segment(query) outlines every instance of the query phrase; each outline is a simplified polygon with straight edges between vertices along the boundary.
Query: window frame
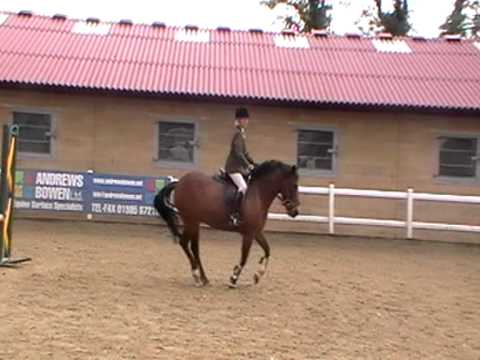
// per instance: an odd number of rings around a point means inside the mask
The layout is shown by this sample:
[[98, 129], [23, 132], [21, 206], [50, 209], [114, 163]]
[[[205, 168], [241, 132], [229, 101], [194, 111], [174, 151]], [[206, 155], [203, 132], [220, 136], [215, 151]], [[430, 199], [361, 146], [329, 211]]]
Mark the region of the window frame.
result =
[[[437, 182], [441, 184], [480, 184], [480, 137], [480, 133], [465, 133], [445, 132], [441, 132], [435, 139], [436, 143], [435, 150], [435, 162], [434, 177]], [[440, 160], [441, 144], [441, 140], [446, 138], [472, 138], [476, 139], [477, 143], [477, 157], [479, 157], [477, 161], [476, 170], [476, 176], [472, 177], [459, 177], [443, 175], [440, 175]]]
[[[338, 160], [339, 154], [338, 150], [339, 138], [339, 132], [337, 128], [332, 126], [322, 126], [302, 125], [298, 125], [295, 131], [296, 132], [295, 153], [295, 163], [297, 164], [298, 170], [301, 175], [309, 176], [326, 177], [333, 177], [338, 175]], [[334, 151], [332, 158], [332, 170], [320, 169], [311, 169], [301, 168], [298, 163], [299, 151], [299, 139], [301, 131], [308, 131], [329, 132], [333, 133], [333, 144], [332, 144]]]
[[26, 107], [15, 107], [10, 109], [10, 125], [14, 125], [14, 113], [24, 113], [44, 115], [50, 115], [50, 134], [49, 138], [50, 142], [50, 153], [42, 153], [22, 151], [18, 148], [17, 157], [21, 159], [24, 158], [50, 159], [54, 159], [56, 157], [57, 143], [57, 118], [56, 113], [50, 110], [44, 108]]
[[[180, 118], [172, 119], [168, 119], [162, 118], [154, 122], [154, 154], [153, 161], [158, 165], [162, 167], [178, 168], [182, 169], [186, 169], [197, 168], [199, 161], [199, 125], [198, 121], [191, 119]], [[193, 141], [195, 145], [193, 147], [193, 162], [188, 162], [174, 161], [159, 159], [159, 149], [160, 145], [159, 141], [160, 131], [160, 123], [171, 123], [188, 124], [193, 125], [194, 129], [194, 137]]]

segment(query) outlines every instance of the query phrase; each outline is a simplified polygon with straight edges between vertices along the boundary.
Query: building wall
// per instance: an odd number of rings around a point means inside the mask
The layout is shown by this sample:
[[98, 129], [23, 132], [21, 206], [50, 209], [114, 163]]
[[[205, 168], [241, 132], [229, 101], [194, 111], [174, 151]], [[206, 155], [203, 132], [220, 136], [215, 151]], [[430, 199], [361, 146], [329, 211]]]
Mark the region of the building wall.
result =
[[[50, 158], [26, 157], [18, 156], [18, 168], [75, 171], [91, 170], [108, 173], [136, 175], [173, 175], [177, 177], [194, 168], [213, 174], [224, 163], [233, 130], [233, 105], [117, 97], [0, 90], [0, 122], [10, 122], [12, 111], [24, 109], [47, 111], [53, 113], [56, 129], [54, 155]], [[445, 133], [472, 134], [480, 135], [480, 122], [478, 118], [434, 115], [361, 112], [324, 111], [312, 109], [250, 106], [251, 120], [247, 139], [250, 152], [256, 160], [278, 159], [292, 164], [296, 162], [297, 128], [333, 128], [338, 136], [337, 168], [335, 174], [327, 176], [301, 176], [301, 186], [326, 186], [332, 182], [337, 187], [394, 190], [405, 190], [410, 187], [419, 192], [428, 192], [475, 195], [480, 194], [480, 182], [442, 182], [436, 178], [438, 155], [438, 136]], [[160, 120], [179, 120], [196, 121], [199, 129], [198, 163], [193, 168], [163, 167], [155, 161], [156, 137], [155, 125]], [[405, 206], [402, 201], [342, 198], [338, 200], [337, 216], [346, 216], [397, 219], [404, 220]], [[418, 203], [415, 207], [417, 220], [479, 225], [480, 207], [472, 205], [451, 205], [435, 203]], [[403, 229], [343, 226], [338, 228], [341, 232], [356, 235], [389, 236], [404, 237]], [[302, 196], [302, 213], [326, 215], [327, 203], [324, 197]], [[326, 232], [326, 225], [271, 222], [268, 229], [296, 231]], [[420, 237], [461, 241], [475, 241], [478, 236], [435, 232], [416, 232]], [[276, 204], [273, 211], [283, 211]]]

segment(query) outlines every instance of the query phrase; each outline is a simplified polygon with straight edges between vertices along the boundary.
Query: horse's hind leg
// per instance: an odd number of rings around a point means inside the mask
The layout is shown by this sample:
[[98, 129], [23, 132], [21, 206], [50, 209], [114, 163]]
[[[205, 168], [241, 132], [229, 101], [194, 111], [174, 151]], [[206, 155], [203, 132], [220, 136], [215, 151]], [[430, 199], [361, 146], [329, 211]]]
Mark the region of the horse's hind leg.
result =
[[230, 282], [229, 286], [234, 289], [237, 285], [237, 282], [240, 275], [247, 261], [250, 250], [253, 240], [253, 236], [251, 235], [243, 235], [243, 239], [240, 264], [234, 267], [232, 276], [230, 278]]
[[198, 268], [198, 264], [197, 264], [193, 255], [189, 247], [189, 243], [191, 242], [193, 235], [194, 234], [190, 228], [191, 227], [186, 224], [185, 225], [183, 233], [183, 234], [180, 239], [180, 244], [181, 246], [188, 258], [191, 266], [192, 275], [196, 284], [200, 284], [200, 272]]
[[198, 223], [196, 226], [196, 230], [192, 230], [192, 236], [190, 245], [195, 261], [198, 266], [200, 273], [200, 278], [201, 282], [204, 286], [209, 284], [209, 282], [208, 278], [207, 278], [200, 259], [199, 246], [199, 226]]
[[260, 265], [258, 269], [254, 275], [254, 283], [257, 284], [266, 272], [270, 255], [270, 248], [268, 243], [263, 233], [264, 232], [259, 232], [256, 236], [255, 238], [257, 242], [261, 247], [264, 251], [264, 255], [260, 260], [259, 265]]

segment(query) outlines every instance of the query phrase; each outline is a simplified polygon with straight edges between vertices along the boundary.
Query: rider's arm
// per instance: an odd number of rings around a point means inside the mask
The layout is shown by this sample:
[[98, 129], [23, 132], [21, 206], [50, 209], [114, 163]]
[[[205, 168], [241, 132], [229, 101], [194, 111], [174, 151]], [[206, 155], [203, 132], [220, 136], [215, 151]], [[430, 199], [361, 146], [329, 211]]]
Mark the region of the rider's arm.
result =
[[232, 143], [232, 145], [233, 151], [238, 158], [244, 163], [245, 167], [248, 167], [251, 163], [252, 165], [251, 159], [249, 155], [246, 151], [244, 139], [240, 133], [236, 133], [234, 137]]
[[245, 157], [247, 160], [251, 165], [255, 165], [256, 164], [255, 162], [250, 155], [246, 149], [245, 147]]

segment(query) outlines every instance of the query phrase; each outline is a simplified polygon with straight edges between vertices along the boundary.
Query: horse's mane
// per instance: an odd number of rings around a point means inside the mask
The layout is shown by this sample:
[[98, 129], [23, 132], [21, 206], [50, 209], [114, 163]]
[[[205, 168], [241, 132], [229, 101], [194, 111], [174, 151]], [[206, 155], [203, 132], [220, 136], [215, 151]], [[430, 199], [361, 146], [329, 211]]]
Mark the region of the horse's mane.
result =
[[291, 171], [292, 167], [280, 161], [276, 160], [268, 160], [255, 167], [251, 174], [251, 181], [253, 181], [257, 180], [278, 170], [285, 172]]

